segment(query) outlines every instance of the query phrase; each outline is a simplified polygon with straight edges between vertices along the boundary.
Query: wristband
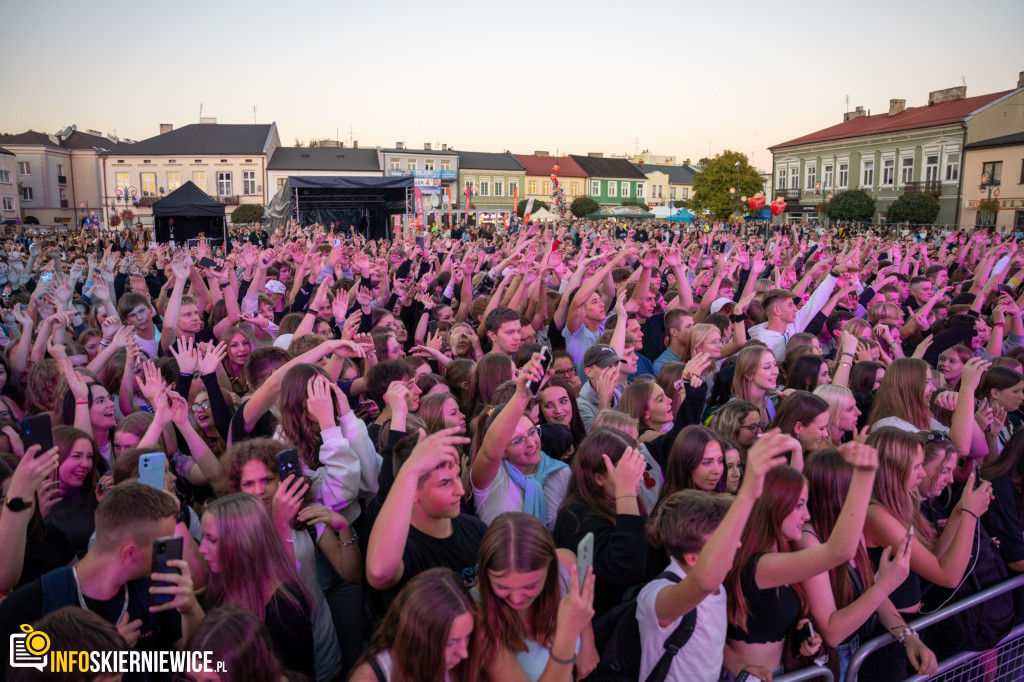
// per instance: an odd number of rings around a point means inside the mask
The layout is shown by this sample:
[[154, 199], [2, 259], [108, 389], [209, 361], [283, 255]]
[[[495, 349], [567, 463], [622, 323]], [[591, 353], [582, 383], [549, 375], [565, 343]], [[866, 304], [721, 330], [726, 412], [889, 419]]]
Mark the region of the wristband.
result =
[[311, 308], [307, 308], [306, 313], [309, 314], [317, 315], [319, 314], [319, 310], [314, 308], [309, 307]]
[[553, 654], [553, 651], [549, 647], [549, 655], [550, 659], [557, 663], [565, 665], [573, 664], [575, 661], [577, 656], [575, 652], [574, 652], [572, 657], [568, 659], [563, 659], [559, 658]]
[[231, 284], [230, 282], [226, 282], [219, 285], [220, 290], [221, 289], [224, 289], [232, 285]]
[[851, 358], [855, 358], [856, 357], [854, 353], [847, 351], [841, 351], [840, 355], [847, 355], [851, 357]]
[[995, 327], [1004, 327], [1006, 323], [1002, 322], [995, 322], [990, 326]]
[[745, 321], [748, 317], [747, 313], [742, 313], [738, 314], [730, 314], [729, 317], [730, 321], [735, 322], [733, 323]]
[[980, 519], [978, 515], [967, 509], [961, 507], [961, 511], [972, 516], [973, 517], [977, 520], [980, 521]]

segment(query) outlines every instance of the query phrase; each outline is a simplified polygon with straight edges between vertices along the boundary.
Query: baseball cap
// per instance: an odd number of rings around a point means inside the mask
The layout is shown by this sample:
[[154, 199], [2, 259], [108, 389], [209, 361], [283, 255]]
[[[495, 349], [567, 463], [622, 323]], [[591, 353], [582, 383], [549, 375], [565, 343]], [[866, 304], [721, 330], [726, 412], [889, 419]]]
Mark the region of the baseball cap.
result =
[[265, 283], [265, 289], [269, 292], [276, 294], [285, 294], [287, 290], [285, 284], [277, 280], [270, 280]]
[[724, 297], [720, 297], [713, 301], [710, 307], [710, 312], [713, 314], [719, 312], [725, 305], [734, 303], [734, 301], [728, 298]]
[[604, 344], [596, 344], [588, 348], [584, 355], [583, 362], [584, 367], [596, 366], [602, 369], [606, 368], [617, 362], [621, 363], [626, 361], [620, 358], [611, 346]]

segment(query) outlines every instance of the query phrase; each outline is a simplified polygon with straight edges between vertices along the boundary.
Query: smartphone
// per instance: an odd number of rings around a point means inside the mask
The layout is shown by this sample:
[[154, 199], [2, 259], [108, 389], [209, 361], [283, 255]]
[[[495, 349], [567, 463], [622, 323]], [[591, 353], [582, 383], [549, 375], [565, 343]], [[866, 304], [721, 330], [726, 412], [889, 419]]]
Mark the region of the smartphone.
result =
[[[180, 569], [167, 565], [170, 560], [181, 560], [183, 556], [183, 538], [174, 536], [170, 537], [157, 538], [153, 543], [151, 573], [180, 574]], [[157, 605], [167, 603], [173, 599], [173, 595], [159, 594], [150, 595], [151, 605]], [[168, 581], [154, 581], [152, 585], [161, 587], [172, 586]]]
[[154, 452], [141, 455], [139, 459], [138, 472], [139, 481], [149, 486], [158, 490], [164, 490], [166, 466], [166, 456], [161, 452]]
[[763, 682], [762, 678], [758, 677], [746, 670], [742, 670], [739, 675], [735, 677], [736, 682]]
[[429, 334], [433, 334], [437, 331], [437, 327], [438, 323], [436, 320], [429, 320], [427, 330]]
[[415, 243], [417, 248], [424, 248], [425, 242], [423, 237], [416, 237], [415, 239]]
[[906, 538], [904, 551], [906, 551], [910, 546], [913, 538], [915, 534], [915, 527], [911, 526], [908, 531]]
[[543, 375], [548, 369], [552, 361], [551, 351], [546, 347], [542, 346], [540, 352], [541, 358], [542, 376], [541, 381], [531, 381], [528, 386], [529, 389], [533, 395], [536, 395], [540, 389], [543, 379]]
[[300, 478], [303, 474], [296, 448], [290, 448], [277, 453], [276, 458], [279, 476], [282, 483], [290, 476], [293, 475]]
[[197, 266], [208, 269], [212, 269], [217, 270], [216, 263], [215, 261], [207, 257], [203, 257], [198, 260]]
[[49, 272], [45, 273], [43, 273], [40, 278], [41, 283], [42, 282], [51, 282], [53, 278], [53, 274]]
[[496, 251], [496, 247], [494, 246], [486, 246], [481, 250], [486, 254], [494, 254]]
[[580, 541], [577, 548], [577, 568], [581, 594], [583, 589], [587, 569], [592, 567], [593, 563], [594, 543], [594, 536], [592, 532], [588, 532]]
[[40, 445], [41, 447], [36, 456], [37, 457], [53, 448], [51, 419], [49, 413], [44, 413], [26, 418], [22, 422], [22, 438], [25, 452], [33, 445]]

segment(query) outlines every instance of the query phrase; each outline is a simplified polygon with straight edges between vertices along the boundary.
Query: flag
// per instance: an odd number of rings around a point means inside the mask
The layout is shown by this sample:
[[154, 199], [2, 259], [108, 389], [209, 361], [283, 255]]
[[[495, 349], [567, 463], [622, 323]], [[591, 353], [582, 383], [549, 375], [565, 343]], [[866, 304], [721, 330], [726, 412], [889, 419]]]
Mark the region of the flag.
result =
[[531, 196], [528, 201], [525, 207], [523, 219], [523, 224], [526, 225], [528, 224], [534, 203], [535, 198]]
[[423, 201], [422, 193], [420, 187], [414, 188], [417, 229], [423, 229], [425, 226], [425, 221]]

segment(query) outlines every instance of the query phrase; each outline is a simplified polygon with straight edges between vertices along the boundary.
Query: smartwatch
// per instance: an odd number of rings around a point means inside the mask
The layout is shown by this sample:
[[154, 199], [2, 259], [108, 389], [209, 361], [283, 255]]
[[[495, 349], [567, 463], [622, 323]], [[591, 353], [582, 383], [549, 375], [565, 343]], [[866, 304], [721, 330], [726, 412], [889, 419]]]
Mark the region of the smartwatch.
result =
[[7, 509], [13, 512], [20, 512], [31, 508], [34, 502], [32, 499], [26, 499], [14, 497], [9, 497], [5, 499], [5, 505]]

